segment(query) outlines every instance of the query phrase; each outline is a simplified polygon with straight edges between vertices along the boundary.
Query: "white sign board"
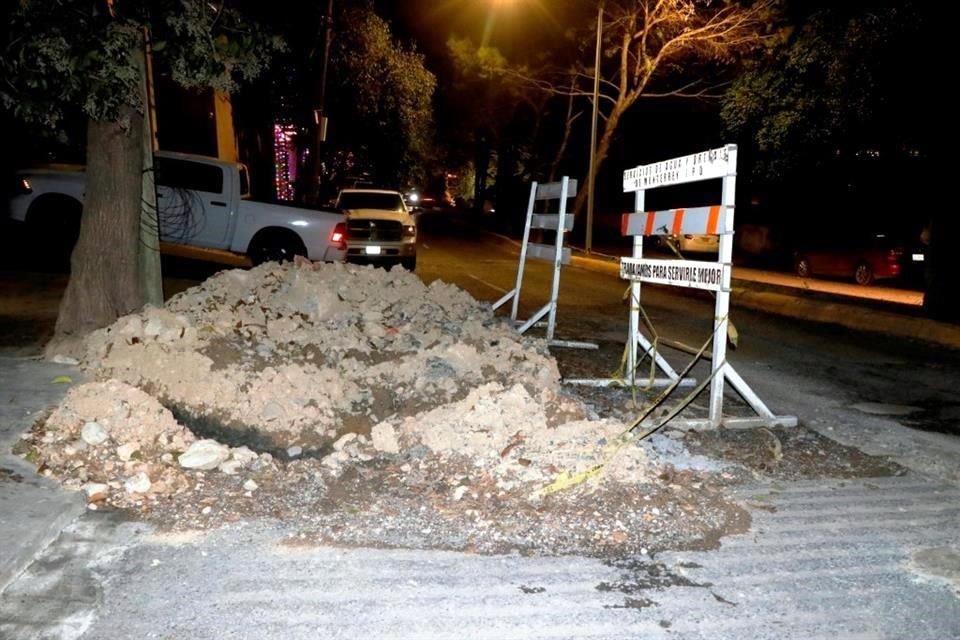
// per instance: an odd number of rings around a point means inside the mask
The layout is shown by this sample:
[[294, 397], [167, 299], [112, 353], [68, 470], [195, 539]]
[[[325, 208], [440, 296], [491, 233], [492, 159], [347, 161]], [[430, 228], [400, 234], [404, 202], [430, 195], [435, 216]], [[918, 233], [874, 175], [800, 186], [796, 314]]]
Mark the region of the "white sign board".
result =
[[[552, 183], [546, 183], [538, 185], [536, 196], [537, 200], [559, 199], [562, 194], [562, 182], [554, 182]], [[569, 179], [567, 197], [576, 197], [577, 193], [578, 183], [576, 179]]]
[[637, 167], [624, 171], [623, 178], [623, 192], [630, 192], [723, 177], [729, 173], [728, 168], [733, 150], [727, 146], [707, 151]]
[[728, 290], [730, 281], [729, 266], [711, 262], [679, 260], [666, 260], [623, 257], [620, 262], [620, 278], [627, 280], [715, 291]]

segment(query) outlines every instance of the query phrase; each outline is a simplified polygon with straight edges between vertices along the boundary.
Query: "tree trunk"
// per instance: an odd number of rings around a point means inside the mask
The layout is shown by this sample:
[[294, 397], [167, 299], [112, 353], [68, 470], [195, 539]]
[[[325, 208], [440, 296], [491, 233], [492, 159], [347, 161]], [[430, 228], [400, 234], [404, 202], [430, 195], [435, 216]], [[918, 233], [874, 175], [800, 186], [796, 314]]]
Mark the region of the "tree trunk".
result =
[[[597, 146], [594, 167], [594, 178], [598, 175], [603, 164], [608, 155], [610, 147], [621, 117], [627, 107], [617, 104], [614, 108], [607, 120], [601, 137]], [[582, 229], [585, 222], [583, 218], [586, 212], [588, 189], [584, 188], [578, 191], [573, 210], [577, 227]], [[590, 182], [588, 176], [584, 186]]]
[[80, 340], [85, 334], [108, 325], [116, 319], [141, 307], [144, 301], [139, 273], [139, 248], [143, 157], [142, 152], [142, 116], [134, 108], [124, 107], [117, 121], [107, 122], [89, 121], [88, 127], [86, 176], [87, 180], [85, 201], [78, 240], [71, 257], [71, 274], [60, 308], [53, 339], [47, 348], [47, 355], [78, 353]]
[[956, 290], [957, 279], [960, 274], [960, 260], [955, 249], [955, 240], [960, 232], [960, 224], [953, 215], [935, 215], [930, 228], [930, 239], [929, 250], [925, 264], [925, 285], [924, 308], [927, 314], [934, 319], [956, 323], [960, 322], [960, 302]]
[[568, 97], [568, 103], [562, 140], [550, 165], [548, 178], [548, 182], [553, 182], [557, 180], [557, 175], [561, 163], [566, 154], [566, 152], [573, 129], [573, 125], [579, 114], [574, 115], [573, 111], [574, 95]]
[[478, 131], [476, 136], [475, 149], [475, 157], [474, 196], [474, 210], [479, 214], [484, 214], [484, 204], [487, 194], [487, 180], [489, 168], [490, 156], [490, 151], [487, 139], [484, 133]]
[[144, 112], [141, 119], [143, 168], [141, 190], [141, 216], [139, 254], [139, 270], [145, 303], [160, 307], [163, 303], [163, 288], [161, 270], [159, 230], [159, 217], [154, 168], [155, 137], [154, 122], [155, 115], [152, 86], [152, 63], [149, 50], [149, 38], [145, 32], [143, 49], [137, 49], [134, 53], [141, 76], [141, 101], [144, 106]]

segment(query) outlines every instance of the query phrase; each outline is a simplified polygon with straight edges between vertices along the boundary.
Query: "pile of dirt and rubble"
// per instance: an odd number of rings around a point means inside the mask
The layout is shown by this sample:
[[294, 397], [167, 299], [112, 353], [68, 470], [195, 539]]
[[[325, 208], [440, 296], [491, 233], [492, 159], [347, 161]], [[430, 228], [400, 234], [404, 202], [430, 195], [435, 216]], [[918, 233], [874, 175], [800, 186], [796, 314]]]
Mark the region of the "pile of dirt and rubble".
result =
[[[674, 547], [716, 537], [720, 531], [741, 530], [748, 517], [695, 475], [681, 477], [651, 460], [641, 445], [615, 446], [626, 426], [617, 421], [597, 419], [581, 402], [561, 393], [559, 372], [543, 341], [521, 338], [511, 326], [459, 288], [437, 281], [428, 286], [406, 271], [302, 263], [223, 272], [170, 300], [162, 309], [148, 308], [88, 337], [84, 366], [92, 382], [75, 387], [50, 417], [38, 424], [25, 446], [46, 473], [87, 494], [91, 504], [137, 509], [174, 527], [197, 527], [253, 515], [297, 520], [308, 536], [348, 543], [568, 552], [615, 548], [625, 551]], [[602, 472], [563, 494], [543, 496], [541, 490], [552, 482], [594, 470], [602, 464]]]

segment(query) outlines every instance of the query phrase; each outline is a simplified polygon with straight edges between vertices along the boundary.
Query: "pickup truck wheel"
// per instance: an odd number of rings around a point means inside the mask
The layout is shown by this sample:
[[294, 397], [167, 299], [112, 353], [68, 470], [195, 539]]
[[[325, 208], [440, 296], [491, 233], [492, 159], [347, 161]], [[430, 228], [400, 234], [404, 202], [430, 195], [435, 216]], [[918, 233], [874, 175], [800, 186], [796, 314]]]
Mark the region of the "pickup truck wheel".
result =
[[307, 256], [307, 252], [304, 244], [295, 234], [279, 233], [275, 234], [267, 234], [253, 242], [248, 255], [255, 266], [268, 262], [281, 262], [292, 261], [296, 255]]
[[414, 272], [416, 268], [416, 255], [411, 257], [406, 257], [401, 259], [400, 263], [403, 268], [409, 271]]

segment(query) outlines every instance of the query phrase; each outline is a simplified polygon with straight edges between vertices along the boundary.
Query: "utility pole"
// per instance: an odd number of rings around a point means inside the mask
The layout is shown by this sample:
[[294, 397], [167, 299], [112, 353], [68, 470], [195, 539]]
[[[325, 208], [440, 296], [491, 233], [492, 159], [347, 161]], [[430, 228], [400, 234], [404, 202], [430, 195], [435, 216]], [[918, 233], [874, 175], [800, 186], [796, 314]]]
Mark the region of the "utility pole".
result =
[[321, 158], [322, 151], [327, 139], [328, 131], [328, 120], [326, 108], [327, 80], [332, 39], [333, 13], [333, 0], [328, 0], [326, 11], [322, 21], [324, 36], [321, 65], [320, 85], [313, 112], [315, 129], [314, 129], [313, 160], [310, 164], [310, 183], [307, 192], [309, 200], [316, 202], [319, 198], [319, 181], [322, 163]]
[[593, 96], [590, 149], [587, 191], [587, 209], [585, 249], [588, 254], [592, 251], [595, 192], [596, 150], [598, 119], [600, 75], [601, 71], [603, 18], [603, 2], [601, 1], [598, 8], [596, 36], [595, 69]]
[[327, 10], [324, 19], [325, 26], [324, 35], [324, 46], [321, 67], [320, 92], [318, 106], [318, 112], [315, 117], [317, 126], [317, 152], [319, 153], [319, 145], [326, 142], [327, 134], [326, 98], [327, 86], [327, 81], [332, 33], [333, 17], [332, 19], [333, 5], [333, 0], [328, 0]]

